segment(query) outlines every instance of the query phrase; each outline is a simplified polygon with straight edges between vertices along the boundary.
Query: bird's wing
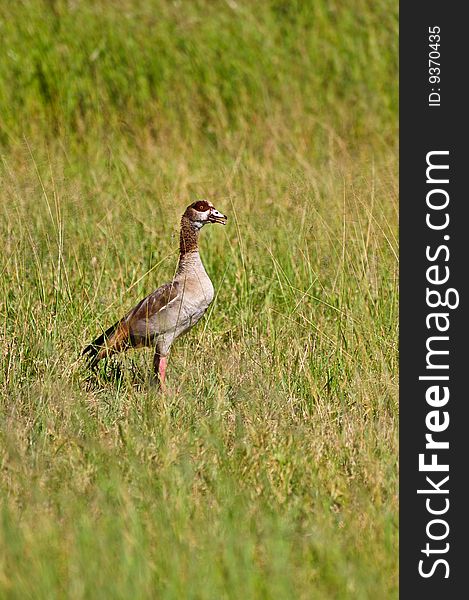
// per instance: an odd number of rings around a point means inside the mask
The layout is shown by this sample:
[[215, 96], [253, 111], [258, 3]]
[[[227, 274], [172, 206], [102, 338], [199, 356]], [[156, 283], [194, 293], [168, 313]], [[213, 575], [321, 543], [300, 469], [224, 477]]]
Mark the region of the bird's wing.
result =
[[83, 354], [87, 354], [91, 368], [95, 367], [100, 360], [106, 356], [124, 350], [129, 347], [142, 345], [142, 339], [149, 337], [161, 332], [152, 330], [149, 321], [156, 315], [168, 307], [182, 295], [182, 286], [177, 280], [162, 286], [141, 301], [124, 317], [107, 330], [84, 349]]
[[131, 333], [134, 328], [139, 330], [138, 324], [143, 322], [145, 323], [156, 316], [159, 312], [166, 308], [177, 299], [181, 292], [181, 284], [177, 281], [173, 281], [165, 284], [156, 290], [141, 301], [129, 312], [125, 319], [126, 322], [129, 326]]

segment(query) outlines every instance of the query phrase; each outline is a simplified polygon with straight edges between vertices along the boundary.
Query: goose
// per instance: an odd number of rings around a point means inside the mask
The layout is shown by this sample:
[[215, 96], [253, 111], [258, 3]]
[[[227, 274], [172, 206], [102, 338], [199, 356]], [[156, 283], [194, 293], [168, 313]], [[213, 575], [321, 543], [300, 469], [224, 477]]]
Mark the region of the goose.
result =
[[208, 223], [226, 224], [228, 218], [220, 212], [208, 200], [198, 200], [187, 207], [181, 219], [178, 267], [174, 278], [157, 289], [138, 303], [135, 307], [86, 347], [82, 354], [87, 356], [89, 367], [94, 369], [100, 360], [113, 354], [126, 351], [131, 348], [154, 347], [154, 358], [153, 362], [154, 380], [164, 390], [168, 355], [174, 341], [193, 327], [201, 318], [214, 298], [214, 288], [199, 255], [198, 239], [200, 230]]

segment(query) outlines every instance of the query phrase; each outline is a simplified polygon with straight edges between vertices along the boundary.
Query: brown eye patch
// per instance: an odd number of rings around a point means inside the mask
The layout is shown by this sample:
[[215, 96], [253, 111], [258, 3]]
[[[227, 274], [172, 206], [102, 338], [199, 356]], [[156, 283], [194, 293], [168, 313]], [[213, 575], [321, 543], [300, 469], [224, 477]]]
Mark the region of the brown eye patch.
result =
[[192, 206], [192, 208], [200, 212], [204, 212], [208, 210], [209, 210], [210, 206], [209, 206], [208, 202], [204, 201], [196, 201]]

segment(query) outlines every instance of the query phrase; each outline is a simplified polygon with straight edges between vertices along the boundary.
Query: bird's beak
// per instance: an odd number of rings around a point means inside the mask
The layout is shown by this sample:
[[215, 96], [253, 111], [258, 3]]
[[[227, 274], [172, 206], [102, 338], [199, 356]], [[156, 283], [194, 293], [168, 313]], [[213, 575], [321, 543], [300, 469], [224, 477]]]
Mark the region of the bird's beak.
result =
[[223, 225], [225, 225], [227, 221], [227, 217], [214, 208], [212, 208], [210, 212], [208, 220], [213, 223], [219, 223]]

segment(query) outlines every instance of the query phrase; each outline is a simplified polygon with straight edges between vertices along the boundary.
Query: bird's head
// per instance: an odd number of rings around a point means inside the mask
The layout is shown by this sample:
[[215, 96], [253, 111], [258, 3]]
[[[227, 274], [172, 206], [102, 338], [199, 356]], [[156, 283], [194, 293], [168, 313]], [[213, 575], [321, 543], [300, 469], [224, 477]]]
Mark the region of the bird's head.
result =
[[202, 227], [207, 223], [218, 223], [225, 225], [227, 221], [227, 217], [216, 209], [211, 202], [204, 200], [197, 200], [197, 201], [188, 206], [185, 211], [184, 216], [188, 218], [192, 225], [198, 229]]

